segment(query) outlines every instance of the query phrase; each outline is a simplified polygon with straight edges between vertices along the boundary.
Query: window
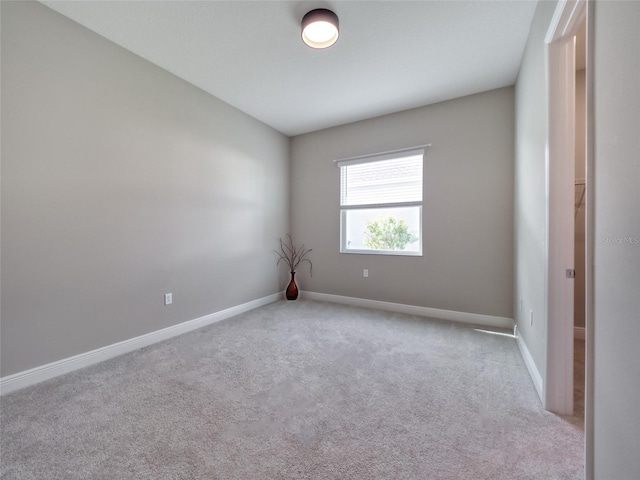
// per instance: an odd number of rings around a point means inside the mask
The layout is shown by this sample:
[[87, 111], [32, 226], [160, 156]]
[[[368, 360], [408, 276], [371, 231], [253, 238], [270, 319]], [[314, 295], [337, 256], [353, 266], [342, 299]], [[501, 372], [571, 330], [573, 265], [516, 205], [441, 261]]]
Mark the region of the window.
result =
[[340, 191], [341, 253], [389, 254], [394, 255], [422, 255], [423, 156], [425, 147], [417, 148], [372, 156], [360, 157], [337, 161], [341, 178]]

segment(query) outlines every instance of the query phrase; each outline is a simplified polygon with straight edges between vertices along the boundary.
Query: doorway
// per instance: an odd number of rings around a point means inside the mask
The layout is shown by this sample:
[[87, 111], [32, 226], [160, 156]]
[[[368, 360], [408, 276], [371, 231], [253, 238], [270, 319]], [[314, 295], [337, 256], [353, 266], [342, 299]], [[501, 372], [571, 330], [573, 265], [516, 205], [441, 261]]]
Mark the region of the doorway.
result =
[[[547, 378], [544, 395], [545, 408], [556, 413], [572, 415], [574, 411], [574, 374], [581, 375], [573, 366], [587, 372], [577, 379], [575, 387], [581, 389], [584, 409], [585, 443], [585, 479], [593, 479], [593, 362], [593, 270], [594, 218], [592, 209], [594, 176], [593, 161], [593, 34], [593, 3], [586, 0], [568, 0], [558, 4], [547, 33], [549, 113], [547, 172], [548, 204], [547, 302], [548, 307], [547, 332]], [[584, 254], [578, 253], [584, 260], [584, 284], [579, 287], [584, 294], [584, 301], [574, 296], [575, 279], [570, 277], [571, 270], [575, 269], [576, 223], [577, 215], [575, 202], [577, 178], [584, 178], [584, 202], [581, 207], [584, 218]], [[584, 100], [583, 113], [576, 119], [576, 70], [584, 70], [584, 92], [580, 94], [580, 100]], [[584, 23], [585, 68], [576, 68], [576, 37]], [[580, 163], [576, 162], [576, 123], [584, 124], [584, 139], [579, 142], [583, 148]], [[574, 311], [577, 301], [584, 310], [584, 329], [576, 329]], [[575, 172], [584, 165], [584, 174]], [[585, 339], [576, 338], [576, 331], [580, 337], [583, 332]], [[576, 351], [574, 356], [574, 345], [582, 348]]]
[[586, 18], [581, 24], [575, 37], [575, 128], [574, 219], [574, 268], [575, 272], [574, 285], [574, 344], [573, 407], [574, 415], [584, 418], [585, 384], [585, 366], [586, 284], [586, 160], [586, 29]]

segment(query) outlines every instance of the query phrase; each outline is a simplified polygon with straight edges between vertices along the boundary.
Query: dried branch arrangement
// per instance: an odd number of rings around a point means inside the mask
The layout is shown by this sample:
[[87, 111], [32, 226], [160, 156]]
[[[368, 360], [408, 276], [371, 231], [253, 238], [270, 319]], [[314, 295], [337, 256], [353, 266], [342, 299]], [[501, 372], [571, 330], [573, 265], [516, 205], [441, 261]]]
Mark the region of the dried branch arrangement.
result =
[[291, 272], [295, 272], [297, 268], [301, 263], [306, 262], [310, 264], [310, 273], [312, 277], [312, 262], [306, 257], [313, 249], [305, 249], [304, 244], [300, 248], [296, 248], [293, 243], [291, 235], [287, 233], [288, 243], [285, 243], [280, 237], [280, 250], [273, 250], [279, 257], [277, 264], [278, 266], [282, 260], [287, 264]]

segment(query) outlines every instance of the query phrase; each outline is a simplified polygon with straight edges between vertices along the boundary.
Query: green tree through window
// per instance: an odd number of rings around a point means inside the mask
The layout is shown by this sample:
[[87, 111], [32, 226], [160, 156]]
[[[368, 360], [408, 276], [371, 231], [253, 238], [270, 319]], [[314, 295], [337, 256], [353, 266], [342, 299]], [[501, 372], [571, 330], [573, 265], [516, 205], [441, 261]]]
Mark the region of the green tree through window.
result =
[[404, 250], [407, 245], [415, 242], [419, 239], [414, 233], [409, 231], [408, 227], [403, 219], [398, 219], [391, 214], [385, 217], [381, 216], [366, 222], [366, 228], [364, 240], [364, 244], [371, 249], [382, 250]]

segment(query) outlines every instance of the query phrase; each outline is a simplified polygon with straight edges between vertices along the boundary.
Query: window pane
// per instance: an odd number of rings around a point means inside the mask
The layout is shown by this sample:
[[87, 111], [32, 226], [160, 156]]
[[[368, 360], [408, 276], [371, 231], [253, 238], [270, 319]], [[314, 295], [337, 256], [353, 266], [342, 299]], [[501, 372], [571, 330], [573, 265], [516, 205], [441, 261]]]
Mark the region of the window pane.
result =
[[342, 251], [388, 252], [412, 254], [421, 254], [421, 206], [412, 206], [410, 207], [402, 207], [342, 210]]
[[379, 204], [422, 201], [422, 173], [423, 155], [415, 155], [408, 157], [351, 165], [341, 166], [341, 205], [346, 206]]

